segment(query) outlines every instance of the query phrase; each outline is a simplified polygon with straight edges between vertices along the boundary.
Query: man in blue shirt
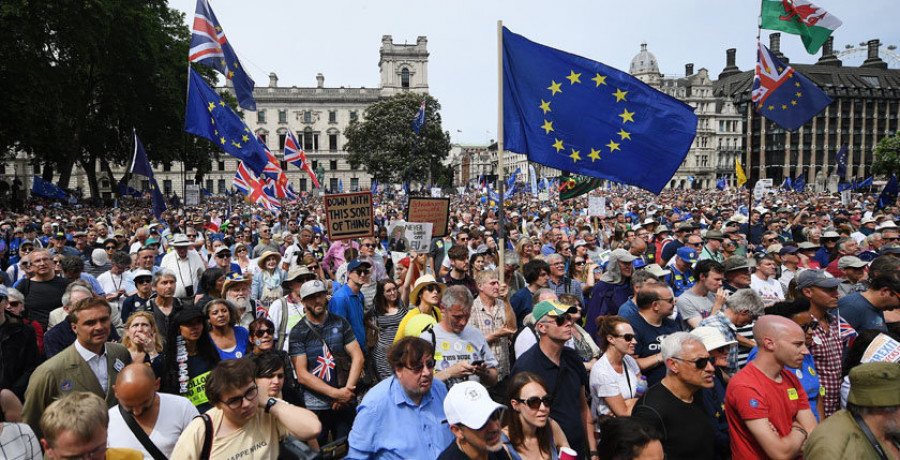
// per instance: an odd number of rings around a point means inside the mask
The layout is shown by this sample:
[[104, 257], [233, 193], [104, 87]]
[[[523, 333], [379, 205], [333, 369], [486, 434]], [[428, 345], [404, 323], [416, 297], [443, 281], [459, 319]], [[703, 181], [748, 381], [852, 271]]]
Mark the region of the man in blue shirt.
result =
[[668, 317], [674, 312], [675, 298], [667, 286], [660, 284], [646, 286], [635, 294], [635, 302], [638, 307], [638, 314], [629, 320], [638, 341], [635, 350], [637, 361], [648, 381], [648, 386], [652, 386], [661, 381], [666, 373], [660, 346], [663, 339], [669, 334], [680, 331], [678, 324]]
[[328, 307], [331, 313], [342, 317], [349, 322], [361, 349], [365, 349], [366, 339], [366, 333], [363, 319], [365, 302], [360, 290], [363, 285], [368, 283], [371, 271], [371, 264], [365, 260], [355, 259], [348, 264], [347, 273], [347, 284], [334, 293]]
[[839, 299], [838, 304], [838, 310], [841, 317], [845, 320], [856, 330], [874, 329], [887, 332], [884, 316], [884, 311], [898, 308], [900, 301], [897, 296], [900, 292], [900, 281], [892, 274], [882, 274], [873, 278], [867, 291], [851, 293]]
[[448, 426], [442, 422], [446, 419], [443, 404], [448, 390], [441, 380], [434, 379], [435, 360], [433, 346], [427, 341], [417, 337], [404, 337], [390, 349], [387, 359], [394, 372], [394, 376], [379, 383], [367, 393], [358, 409], [357, 416], [349, 437], [349, 450], [346, 459], [382, 458], [387, 459], [419, 459], [436, 458], [454, 438]]
[[523, 273], [527, 286], [521, 289], [511, 297], [510, 302], [516, 317], [518, 327], [522, 328], [525, 317], [532, 312], [533, 305], [532, 296], [541, 288], [548, 287], [550, 272], [550, 268], [547, 262], [539, 259], [535, 259], [526, 263], [523, 267]]

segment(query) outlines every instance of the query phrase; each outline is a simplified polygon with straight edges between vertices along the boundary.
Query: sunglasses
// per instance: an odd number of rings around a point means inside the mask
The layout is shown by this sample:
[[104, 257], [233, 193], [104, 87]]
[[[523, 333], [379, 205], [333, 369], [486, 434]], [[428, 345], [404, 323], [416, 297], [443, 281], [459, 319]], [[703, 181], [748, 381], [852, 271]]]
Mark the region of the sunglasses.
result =
[[369, 274], [371, 270], [367, 269], [358, 269], [360, 270], [355, 270], [354, 272], [361, 276], [364, 276]]
[[534, 396], [527, 399], [513, 398], [517, 401], [526, 405], [533, 410], [538, 410], [542, 404], [549, 409], [553, 401], [553, 396], [546, 395], [541, 397]]
[[9, 301], [9, 305], [13, 307], [16, 307], [23, 304], [22, 303], [21, 301]]
[[429, 292], [438, 292], [440, 291], [440, 287], [438, 285], [434, 284], [430, 284], [423, 288], [424, 291]]
[[372, 243], [365, 243], [360, 246], [364, 247], [375, 247], [376, 245]]
[[813, 320], [815, 321], [813, 321], [802, 326], [801, 326], [804, 332], [808, 332], [811, 330], [816, 330], [819, 326], [819, 325], [818, 321]]
[[561, 327], [567, 323], [572, 321], [571, 316], [571, 315], [567, 313], [562, 315], [561, 315], [553, 317], [553, 318], [555, 322], [558, 327]]
[[614, 335], [614, 337], [623, 338], [626, 342], [630, 342], [636, 339], [636, 335], [631, 333], [625, 333], [627, 334], [619, 335]]
[[232, 255], [229, 253], [222, 253], [215, 256], [218, 258], [230, 258]]
[[143, 278], [139, 279], [135, 279], [134, 282], [137, 285], [146, 284], [150, 284], [152, 280], [151, 278]]
[[260, 328], [262, 329], [257, 329], [254, 334], [255, 337], [260, 338], [267, 334], [272, 335], [274, 334], [274, 329], [268, 328]]
[[704, 370], [710, 363], [712, 358], [710, 357], [699, 358], [695, 360], [689, 360], [676, 357], [671, 358], [674, 359], [685, 362], [693, 363], [698, 370]]
[[582, 266], [586, 264], [586, 262], [584, 261], [577, 261], [573, 263], [577, 266]]
[[105, 250], [109, 251], [110, 250], [115, 250], [116, 248], [116, 246], [109, 246], [105, 247]]
[[235, 252], [240, 253], [248, 252], [248, 250], [246, 249], [239, 249]]
[[424, 364], [422, 363], [413, 366], [407, 365], [403, 366], [414, 373], [422, 373], [423, 369], [427, 368], [432, 371], [435, 367], [436, 363], [434, 359], [428, 359]]
[[197, 234], [187, 234], [186, 236], [189, 238], [196, 238], [197, 236]]

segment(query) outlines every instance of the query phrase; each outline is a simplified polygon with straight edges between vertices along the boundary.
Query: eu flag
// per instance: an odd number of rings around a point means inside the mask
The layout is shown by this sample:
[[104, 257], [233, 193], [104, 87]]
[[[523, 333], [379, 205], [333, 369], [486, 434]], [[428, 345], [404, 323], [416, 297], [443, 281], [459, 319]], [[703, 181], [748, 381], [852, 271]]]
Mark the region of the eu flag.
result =
[[789, 66], [781, 61], [763, 45], [759, 44], [758, 57], [751, 97], [756, 106], [756, 111], [762, 116], [789, 131], [796, 130], [819, 113], [833, 101], [812, 82]]
[[806, 186], [805, 179], [805, 173], [801, 173], [793, 182], [792, 185], [795, 191], [799, 192], [803, 192], [804, 191]]
[[564, 171], [638, 186], [655, 193], [661, 191], [683, 161], [696, 134], [697, 118], [691, 107], [648, 86], [634, 77], [601, 63], [535, 43], [503, 28], [503, 116], [505, 149], [527, 155], [529, 160]]
[[846, 145], [842, 145], [841, 148], [836, 156], [836, 161], [837, 165], [836, 172], [837, 176], [842, 180], [845, 178], [847, 170], [847, 163], [846, 165], [847, 158]]
[[876, 206], [876, 210], [883, 209], [888, 206], [895, 206], [898, 196], [898, 180], [896, 176], [892, 175], [889, 181], [888, 181], [878, 199]]
[[194, 70], [190, 68], [190, 81], [186, 111], [185, 131], [209, 139], [226, 152], [244, 162], [252, 171], [258, 175], [262, 174], [268, 160], [264, 147], [243, 121]]
[[32, 194], [47, 198], [63, 200], [67, 198], [66, 192], [54, 184], [45, 180], [39, 176], [33, 176], [32, 187]]
[[[167, 208], [165, 199], [155, 179], [151, 177], [149, 180], [152, 194], [153, 212], [154, 216], [159, 219], [161, 215]], [[177, 208], [178, 204], [177, 198], [173, 198], [173, 203]]]
[[131, 173], [141, 175], [151, 179], [154, 177], [150, 163], [143, 146], [135, 130], [134, 131], [135, 149], [132, 162]]

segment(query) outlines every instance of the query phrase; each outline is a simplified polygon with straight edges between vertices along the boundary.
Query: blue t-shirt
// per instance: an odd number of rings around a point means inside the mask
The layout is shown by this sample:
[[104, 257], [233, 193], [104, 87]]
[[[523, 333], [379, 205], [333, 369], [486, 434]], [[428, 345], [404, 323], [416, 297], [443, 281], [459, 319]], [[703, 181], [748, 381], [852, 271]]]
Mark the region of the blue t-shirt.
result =
[[[806, 354], [799, 369], [793, 369], [786, 366], [784, 368], [790, 372], [794, 373], [808, 395], [810, 407], [817, 421], [820, 420], [816, 402], [819, 395], [824, 393], [824, 387], [821, 386], [816, 370], [813, 356], [810, 354]], [[748, 356], [748, 363], [754, 360], [757, 357], [758, 347], [753, 347]]]
[[526, 286], [515, 293], [510, 299], [511, 306], [515, 314], [518, 328], [522, 328], [524, 319], [527, 315], [531, 313], [533, 309], [533, 304], [532, 300], [533, 294]]
[[[651, 325], [640, 315], [637, 315], [629, 321], [637, 337], [637, 343], [635, 349], [637, 357], [642, 358], [654, 355], [661, 351], [660, 345], [662, 340], [668, 335], [681, 330], [676, 322], [668, 318], [664, 318], [660, 326], [658, 327]], [[647, 377], [648, 387], [652, 386], [661, 381], [666, 373], [666, 367], [663, 365], [657, 365], [651, 369], [644, 371], [644, 375]]]
[[234, 331], [236, 346], [229, 352], [224, 351], [216, 347], [222, 360], [237, 359], [246, 356], [247, 352], [249, 333], [247, 329], [241, 326], [235, 326]]
[[337, 290], [329, 303], [328, 309], [330, 313], [340, 316], [347, 320], [350, 324], [356, 339], [362, 349], [365, 349], [366, 335], [364, 321], [364, 301], [362, 293], [354, 294], [352, 290], [348, 285], [345, 285]]
[[838, 302], [838, 309], [840, 316], [852, 326], [855, 330], [860, 331], [868, 329], [873, 329], [887, 332], [884, 316], [883, 312], [877, 310], [872, 303], [867, 300], [860, 292], [856, 292], [843, 296]]

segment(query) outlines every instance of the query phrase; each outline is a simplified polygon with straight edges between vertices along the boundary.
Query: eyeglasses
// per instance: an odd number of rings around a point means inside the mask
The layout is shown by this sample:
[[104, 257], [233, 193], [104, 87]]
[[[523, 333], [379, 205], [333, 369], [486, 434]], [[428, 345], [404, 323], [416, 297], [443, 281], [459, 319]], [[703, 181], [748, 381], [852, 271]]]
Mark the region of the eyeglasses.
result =
[[258, 388], [255, 384], [247, 390], [242, 396], [237, 396], [229, 399], [224, 402], [227, 407], [233, 410], [238, 410], [242, 405], [245, 399], [249, 402], [251, 402], [257, 397], [258, 393]]
[[229, 253], [221, 253], [215, 256], [218, 258], [229, 258], [233, 255]]
[[671, 297], [667, 298], [660, 298], [656, 300], [661, 301], [669, 303], [674, 303], [675, 298], [674, 297]]
[[369, 274], [371, 270], [367, 269], [359, 269], [354, 271], [356, 273], [360, 276], [365, 276]]
[[106, 454], [108, 449], [107, 445], [104, 444], [99, 446], [92, 451], [75, 456], [66, 456], [60, 457], [66, 460], [90, 460], [106, 458]]
[[542, 404], [549, 409], [553, 401], [553, 396], [546, 395], [542, 397], [533, 396], [527, 399], [514, 398], [517, 402], [526, 404], [530, 409], [534, 410], [538, 410]]
[[567, 251], [571, 250], [571, 247], [569, 246], [565, 246], [567, 247], [563, 247], [559, 250], [562, 251]]
[[438, 292], [440, 291], [440, 287], [438, 285], [434, 284], [430, 284], [423, 288], [424, 291], [429, 292]]
[[[816, 320], [811, 321], [811, 322], [801, 326], [804, 332], [805, 333], [810, 331], [811, 330], [816, 330], [819, 326], [819, 324], [817, 320]], [[12, 305], [12, 302], [9, 303]]]
[[9, 301], [9, 305], [13, 307], [17, 307], [23, 304], [22, 303], [21, 301], [11, 301], [13, 300]]
[[31, 253], [33, 250], [33, 248], [20, 248], [21, 252], [26, 253]]
[[627, 334], [618, 335], [614, 335], [614, 337], [621, 338], [623, 338], [626, 342], [630, 342], [636, 339], [636, 335], [631, 333], [625, 333]]
[[672, 358], [680, 361], [693, 363], [698, 370], [702, 370], [706, 368], [710, 363], [711, 359], [710, 357], [699, 358], [695, 360], [689, 360], [676, 357], [672, 357]]
[[360, 246], [364, 247], [375, 247], [376, 245], [372, 243], [365, 243]]
[[116, 248], [116, 246], [107, 246], [106, 245], [105, 250], [109, 251], [111, 250], [115, 250]]
[[254, 334], [255, 337], [260, 338], [267, 334], [272, 335], [274, 335], [274, 329], [268, 328], [260, 328], [262, 329], [257, 329]]
[[434, 359], [430, 359], [422, 363], [411, 366], [407, 364], [403, 366], [414, 373], [422, 373], [423, 369], [427, 368], [432, 371], [435, 367], [436, 363]]

